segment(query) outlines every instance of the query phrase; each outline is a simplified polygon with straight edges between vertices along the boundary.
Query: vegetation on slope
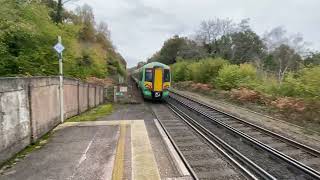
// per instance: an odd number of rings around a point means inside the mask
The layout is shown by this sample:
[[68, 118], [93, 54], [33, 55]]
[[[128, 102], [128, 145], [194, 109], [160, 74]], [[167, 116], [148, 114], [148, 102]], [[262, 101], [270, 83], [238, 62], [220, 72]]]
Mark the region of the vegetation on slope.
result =
[[91, 76], [103, 78], [109, 75], [125, 73], [124, 68], [121, 63], [123, 59], [119, 53], [117, 53], [110, 40], [110, 34], [107, 24], [102, 22], [98, 25], [96, 25], [91, 7], [87, 5], [80, 7], [74, 12], [69, 12], [64, 9], [62, 15], [62, 22], [58, 23], [56, 18], [58, 6], [57, 2], [52, 0], [33, 1], [21, 0], [17, 1], [7, 0], [0, 0], [1, 4], [0, 9], [0, 55], [1, 59], [0, 64], [0, 76], [24, 76], [47, 75], [58, 75], [58, 58], [56, 52], [52, 49], [53, 45], [57, 43], [57, 36], [62, 36], [62, 42], [66, 49], [63, 54], [64, 60], [64, 72], [66, 76], [75, 77], [84, 79]]

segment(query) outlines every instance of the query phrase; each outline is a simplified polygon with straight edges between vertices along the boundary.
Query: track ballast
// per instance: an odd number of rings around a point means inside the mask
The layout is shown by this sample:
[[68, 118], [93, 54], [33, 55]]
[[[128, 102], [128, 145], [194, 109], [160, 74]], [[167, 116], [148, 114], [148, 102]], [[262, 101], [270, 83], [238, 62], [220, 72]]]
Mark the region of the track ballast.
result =
[[[168, 100], [168, 104], [186, 117], [193, 119], [196, 123], [205, 128], [207, 132], [202, 129], [202, 132], [212, 138], [212, 134], [218, 137], [251, 161], [255, 164], [259, 164], [259, 167], [269, 173], [272, 177], [282, 179], [296, 179], [320, 179], [320, 175], [319, 171], [320, 167], [320, 153], [316, 150], [289, 139], [265, 129], [228, 114], [220, 111], [206, 104], [199, 102], [196, 100], [174, 92], [171, 92], [170, 98]], [[249, 168], [252, 173], [259, 176], [262, 175], [254, 170], [240, 159], [236, 158], [240, 163]]]

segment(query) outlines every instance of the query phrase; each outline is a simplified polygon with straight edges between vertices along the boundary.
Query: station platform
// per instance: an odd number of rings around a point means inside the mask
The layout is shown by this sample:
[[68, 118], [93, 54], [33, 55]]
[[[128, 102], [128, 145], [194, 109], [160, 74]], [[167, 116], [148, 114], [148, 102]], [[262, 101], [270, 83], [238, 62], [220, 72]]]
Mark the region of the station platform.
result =
[[[146, 121], [138, 118], [133, 120], [106, 120], [87, 122], [67, 122], [55, 128], [48, 142], [41, 148], [32, 152], [20, 162], [2, 173], [0, 179], [28, 179], [32, 180], [43, 179], [149, 179], [190, 179], [188, 172], [181, 161], [171, 154], [175, 154], [173, 148], [163, 147], [163, 143], [167, 143], [165, 135], [161, 134], [161, 142], [151, 142], [145, 122]], [[156, 152], [162, 148], [168, 149], [169, 155], [163, 152]]]

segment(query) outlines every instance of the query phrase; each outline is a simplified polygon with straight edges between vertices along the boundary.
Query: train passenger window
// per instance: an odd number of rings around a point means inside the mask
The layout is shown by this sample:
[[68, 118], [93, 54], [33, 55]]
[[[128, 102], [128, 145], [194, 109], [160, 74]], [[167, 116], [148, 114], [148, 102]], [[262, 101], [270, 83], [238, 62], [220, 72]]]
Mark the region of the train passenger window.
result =
[[154, 81], [153, 80], [153, 73], [152, 69], [146, 69], [145, 72], [145, 81], [150, 82]]
[[164, 69], [164, 82], [170, 82], [170, 70], [168, 69]]

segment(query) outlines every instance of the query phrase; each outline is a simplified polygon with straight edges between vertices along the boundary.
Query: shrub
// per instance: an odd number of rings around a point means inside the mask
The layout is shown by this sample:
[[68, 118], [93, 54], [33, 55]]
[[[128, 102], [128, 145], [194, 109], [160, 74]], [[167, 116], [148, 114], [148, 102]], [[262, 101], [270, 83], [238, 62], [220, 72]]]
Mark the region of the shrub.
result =
[[178, 62], [176, 63], [171, 66], [172, 76], [173, 81], [186, 81], [188, 76], [187, 73], [188, 75], [188, 64], [190, 63], [186, 62]]
[[220, 58], [216, 59], [208, 58], [203, 60], [202, 60], [197, 63], [198, 64], [198, 71], [197, 76], [193, 75], [196, 77], [196, 82], [205, 83], [210, 83], [217, 77], [219, 70], [225, 65], [229, 63], [225, 60]]
[[304, 98], [319, 99], [320, 97], [320, 66], [314, 66], [316, 67], [305, 68], [294, 74], [295, 73], [288, 73], [285, 77], [282, 83], [283, 84], [273, 84], [272, 88], [269, 89], [268, 93], [272, 94], [276, 96], [289, 97], [299, 97]]
[[304, 86], [302, 95], [305, 97], [312, 97], [318, 99], [320, 98], [320, 65], [309, 68], [306, 68], [302, 70], [301, 71], [301, 75], [299, 78], [299, 80], [300, 84]]
[[255, 82], [256, 80], [256, 70], [252, 65], [248, 64], [241, 64], [240, 66], [238, 65], [224, 65], [220, 71], [219, 72], [217, 77], [215, 81], [218, 86], [219, 87], [225, 90], [228, 90], [242, 86], [246, 86], [251, 84]]
[[195, 82], [205, 83], [209, 83], [213, 81], [216, 77], [217, 76], [219, 71], [223, 66], [229, 63], [225, 60], [220, 58], [215, 59], [211, 58], [206, 58], [208, 59], [203, 59], [197, 62], [188, 60], [184, 61], [180, 61], [171, 66], [172, 68], [173, 80], [176, 81], [184, 81], [191, 80]]

